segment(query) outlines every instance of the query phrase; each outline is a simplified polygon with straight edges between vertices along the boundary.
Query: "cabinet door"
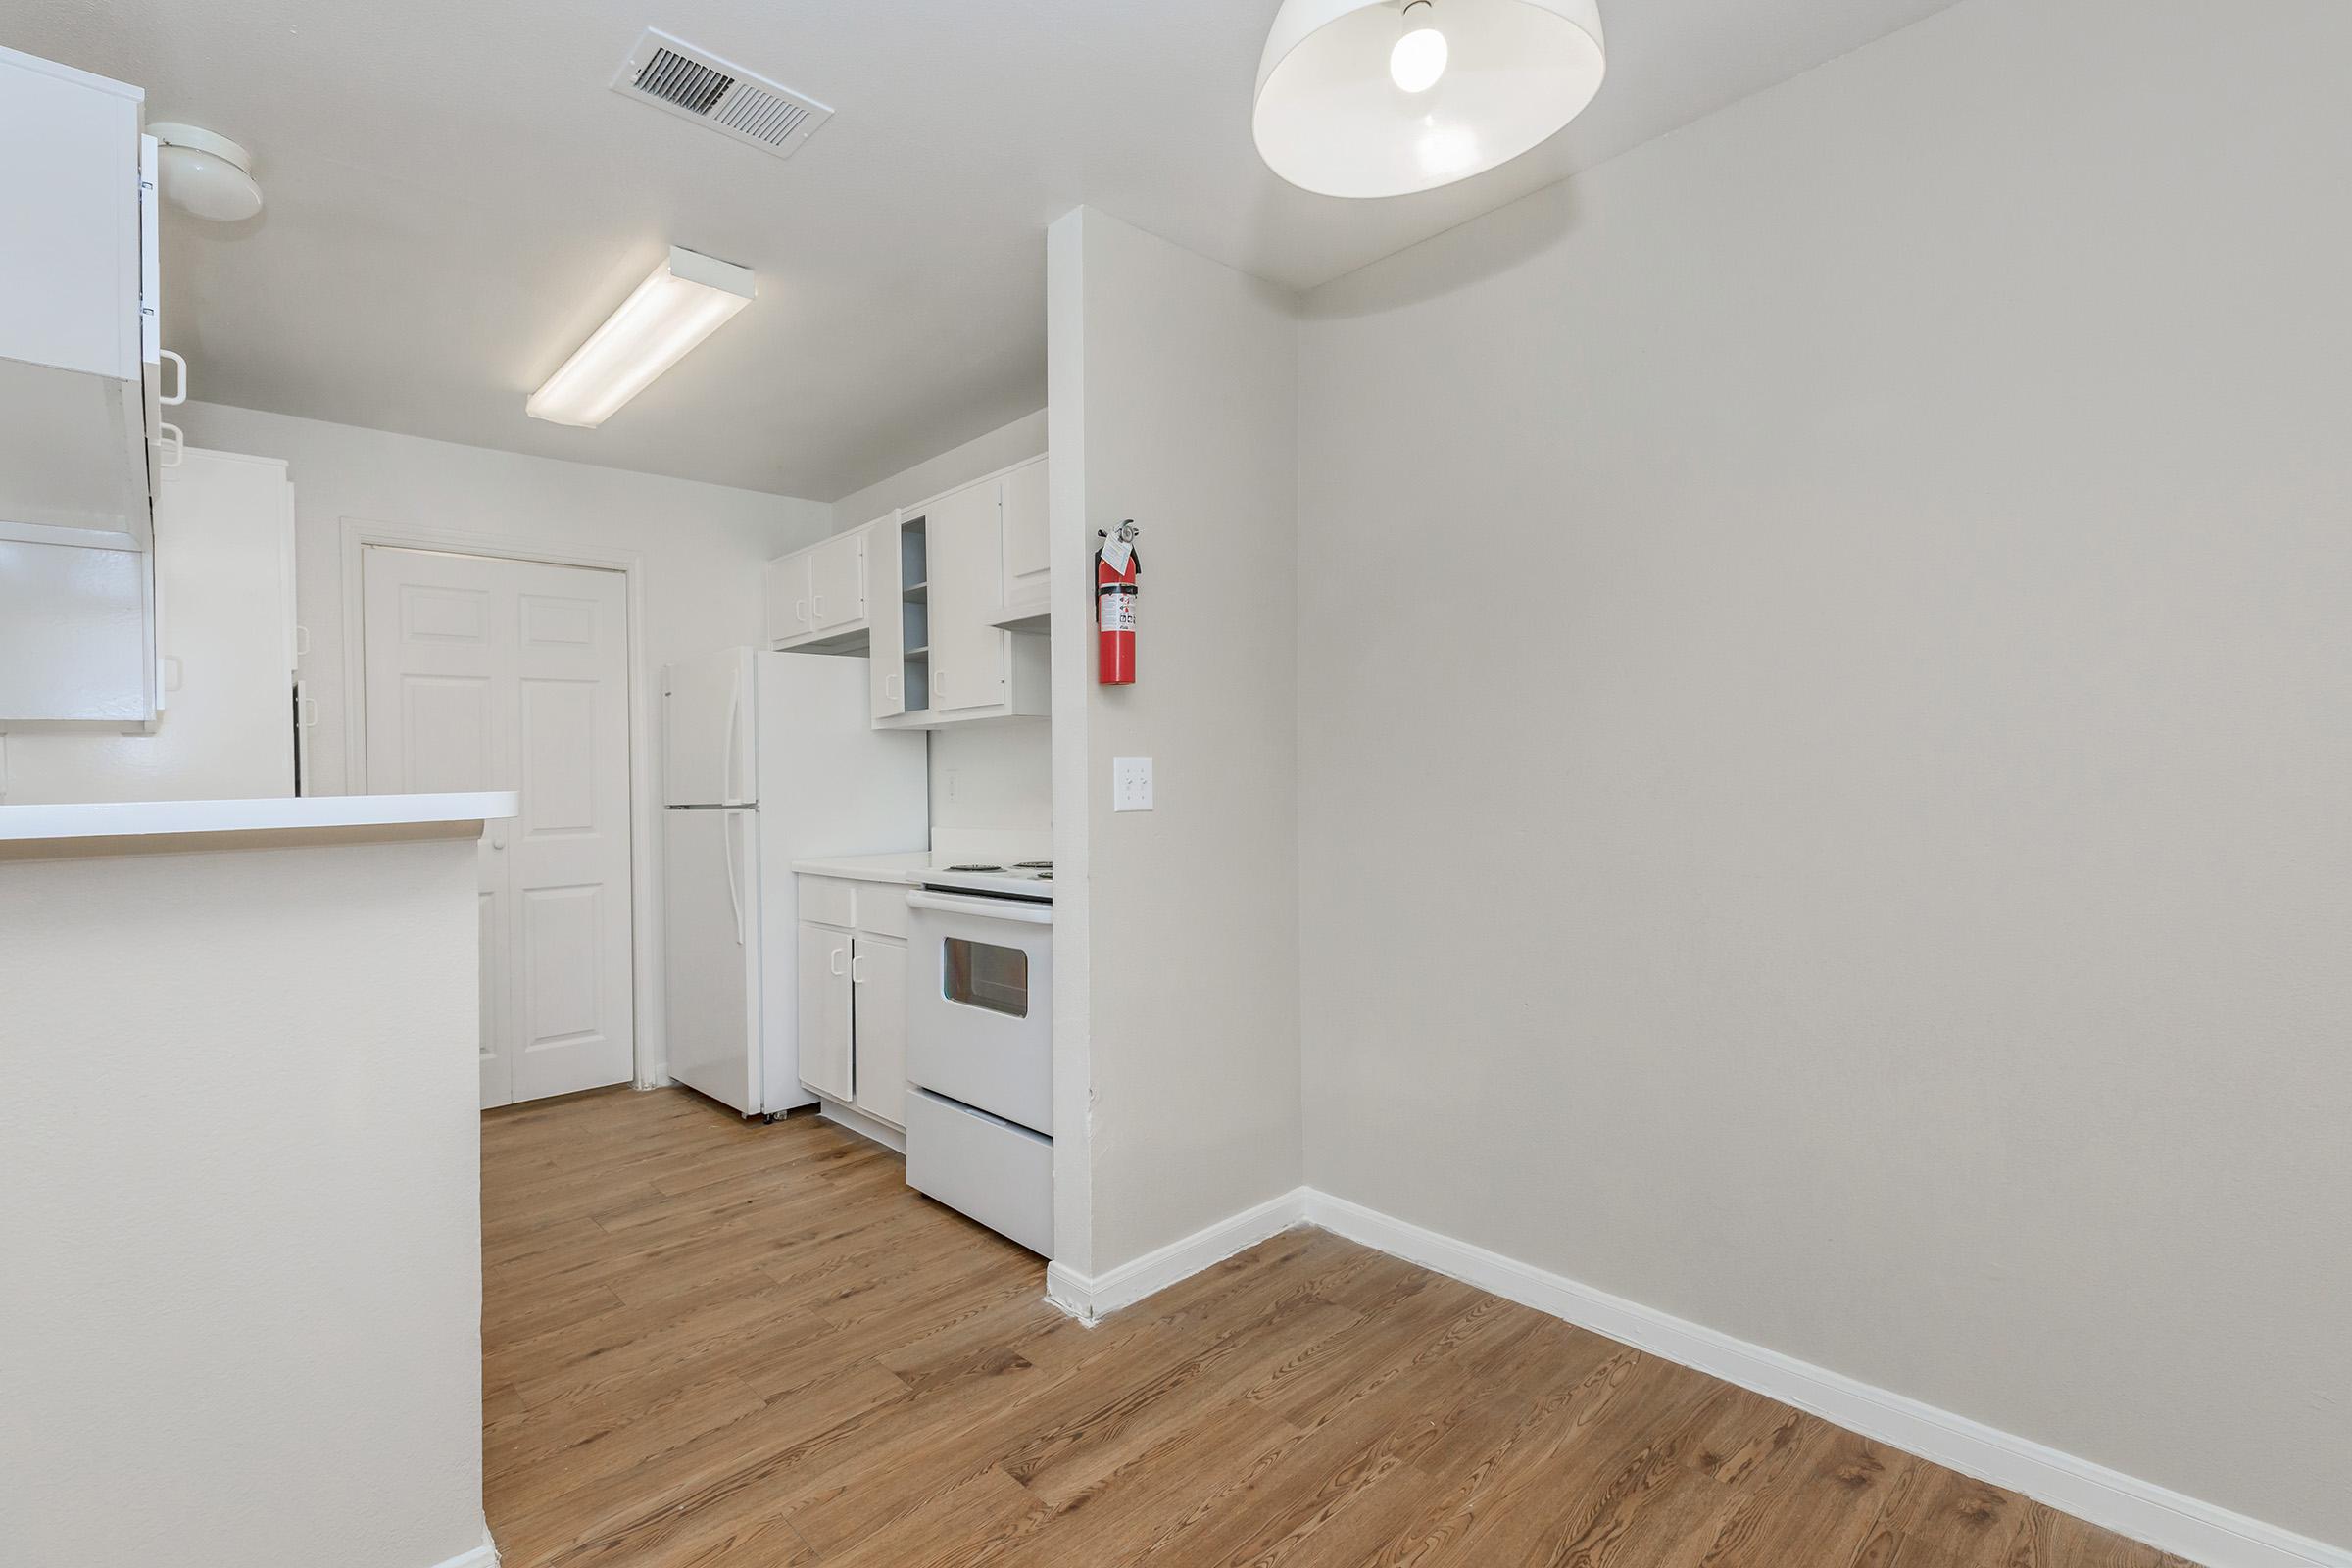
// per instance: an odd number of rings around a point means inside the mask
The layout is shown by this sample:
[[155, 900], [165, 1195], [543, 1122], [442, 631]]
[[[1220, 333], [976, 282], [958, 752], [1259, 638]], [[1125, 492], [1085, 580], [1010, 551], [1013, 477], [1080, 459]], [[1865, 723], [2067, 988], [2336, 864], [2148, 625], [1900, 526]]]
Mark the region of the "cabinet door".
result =
[[813, 624], [811, 616], [812, 553], [805, 551], [768, 562], [763, 569], [766, 635], [771, 646], [781, 646], [809, 634]]
[[930, 575], [931, 698], [934, 709], [947, 711], [998, 705], [1004, 701], [1008, 635], [993, 624], [1001, 592], [1001, 514], [999, 482], [992, 480], [942, 497], [930, 506], [927, 524]]
[[863, 527], [869, 643], [869, 692], [871, 715], [877, 719], [895, 716], [906, 711], [905, 625], [899, 520], [895, 513]]
[[[16, 152], [0, 169], [0, 207], [8, 217], [8, 242], [0, 245], [0, 299], [8, 303], [0, 321], [0, 358], [128, 382], [141, 374], [139, 170], [141, 96], [137, 90], [26, 56], [0, 56], [0, 134]], [[10, 468], [28, 466], [44, 454], [14, 445]], [[39, 410], [10, 410], [13, 426]], [[37, 520], [12, 510], [7, 520]], [[27, 388], [41, 383], [17, 377]]]
[[904, 945], [860, 936], [856, 939], [854, 956], [857, 1108], [896, 1127], [905, 1128], [906, 1086], [906, 1064], [907, 950]]
[[1048, 462], [1042, 457], [1005, 474], [1003, 481], [1004, 607], [1008, 610], [1032, 607], [1045, 610], [1050, 597], [1050, 568]]
[[867, 599], [863, 530], [854, 530], [823, 541], [810, 552], [811, 567], [810, 609], [812, 629], [821, 632], [858, 623], [866, 618]]
[[855, 1086], [853, 1054], [851, 979], [852, 936], [848, 933], [803, 921], [798, 943], [798, 1056], [801, 1081], [810, 1090], [844, 1104], [853, 1102]]

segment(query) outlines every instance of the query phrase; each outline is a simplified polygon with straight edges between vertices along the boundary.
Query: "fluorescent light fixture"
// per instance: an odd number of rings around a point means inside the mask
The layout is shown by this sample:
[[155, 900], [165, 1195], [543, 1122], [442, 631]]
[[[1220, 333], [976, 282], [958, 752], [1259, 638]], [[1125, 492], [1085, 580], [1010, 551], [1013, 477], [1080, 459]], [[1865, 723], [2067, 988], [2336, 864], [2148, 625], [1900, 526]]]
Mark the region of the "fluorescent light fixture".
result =
[[666, 259], [525, 403], [528, 416], [573, 426], [595, 428], [678, 362], [756, 296], [756, 279], [751, 270], [672, 246]]

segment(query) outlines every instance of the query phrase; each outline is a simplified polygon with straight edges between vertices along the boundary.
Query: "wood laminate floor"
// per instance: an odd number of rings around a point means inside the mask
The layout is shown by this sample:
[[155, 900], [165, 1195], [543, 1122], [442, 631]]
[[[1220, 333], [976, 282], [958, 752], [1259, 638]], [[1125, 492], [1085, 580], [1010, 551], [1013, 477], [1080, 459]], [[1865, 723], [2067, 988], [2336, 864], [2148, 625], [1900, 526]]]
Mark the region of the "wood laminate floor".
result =
[[822, 1121], [754, 1126], [683, 1091], [615, 1091], [486, 1114], [483, 1129], [485, 1444], [487, 1511], [507, 1568], [1006, 1565], [1382, 1568], [1571, 1564], [1584, 1568], [2159, 1568], [2161, 1554], [1746, 1393], [1326, 1234], [1294, 1231], [1089, 1330], [1043, 1304], [1039, 1260], [906, 1189], [897, 1156]]

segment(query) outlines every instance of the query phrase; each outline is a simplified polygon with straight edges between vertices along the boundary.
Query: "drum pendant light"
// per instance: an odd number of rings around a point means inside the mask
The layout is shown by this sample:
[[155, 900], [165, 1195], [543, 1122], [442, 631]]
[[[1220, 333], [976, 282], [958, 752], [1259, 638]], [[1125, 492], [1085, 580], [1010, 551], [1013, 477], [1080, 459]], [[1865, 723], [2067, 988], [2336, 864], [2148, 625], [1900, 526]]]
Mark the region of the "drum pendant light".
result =
[[1283, 0], [1261, 58], [1254, 100], [1253, 134], [1260, 154], [1274, 172], [1306, 190], [1355, 199], [1400, 195], [1446, 185], [1500, 165], [1545, 140], [1581, 113], [1597, 93], [1605, 73], [1605, 52], [1596, 0]]

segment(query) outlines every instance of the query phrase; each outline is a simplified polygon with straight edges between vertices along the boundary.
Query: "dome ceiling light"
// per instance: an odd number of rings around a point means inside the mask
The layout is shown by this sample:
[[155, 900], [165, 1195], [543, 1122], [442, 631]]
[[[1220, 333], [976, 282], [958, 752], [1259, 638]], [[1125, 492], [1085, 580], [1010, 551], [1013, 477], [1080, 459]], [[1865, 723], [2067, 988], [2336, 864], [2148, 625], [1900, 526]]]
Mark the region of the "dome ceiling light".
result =
[[1503, 164], [1553, 135], [1591, 103], [1605, 75], [1605, 52], [1596, 0], [1283, 0], [1261, 57], [1253, 109], [1254, 142], [1268, 166], [1290, 182], [1321, 194], [1357, 199], [1401, 195], [1446, 185]]
[[257, 216], [264, 204], [263, 191], [251, 175], [252, 156], [242, 145], [201, 127], [179, 123], [157, 123], [147, 129], [159, 141], [159, 177], [165, 196], [192, 216], [212, 221], [237, 221]]

